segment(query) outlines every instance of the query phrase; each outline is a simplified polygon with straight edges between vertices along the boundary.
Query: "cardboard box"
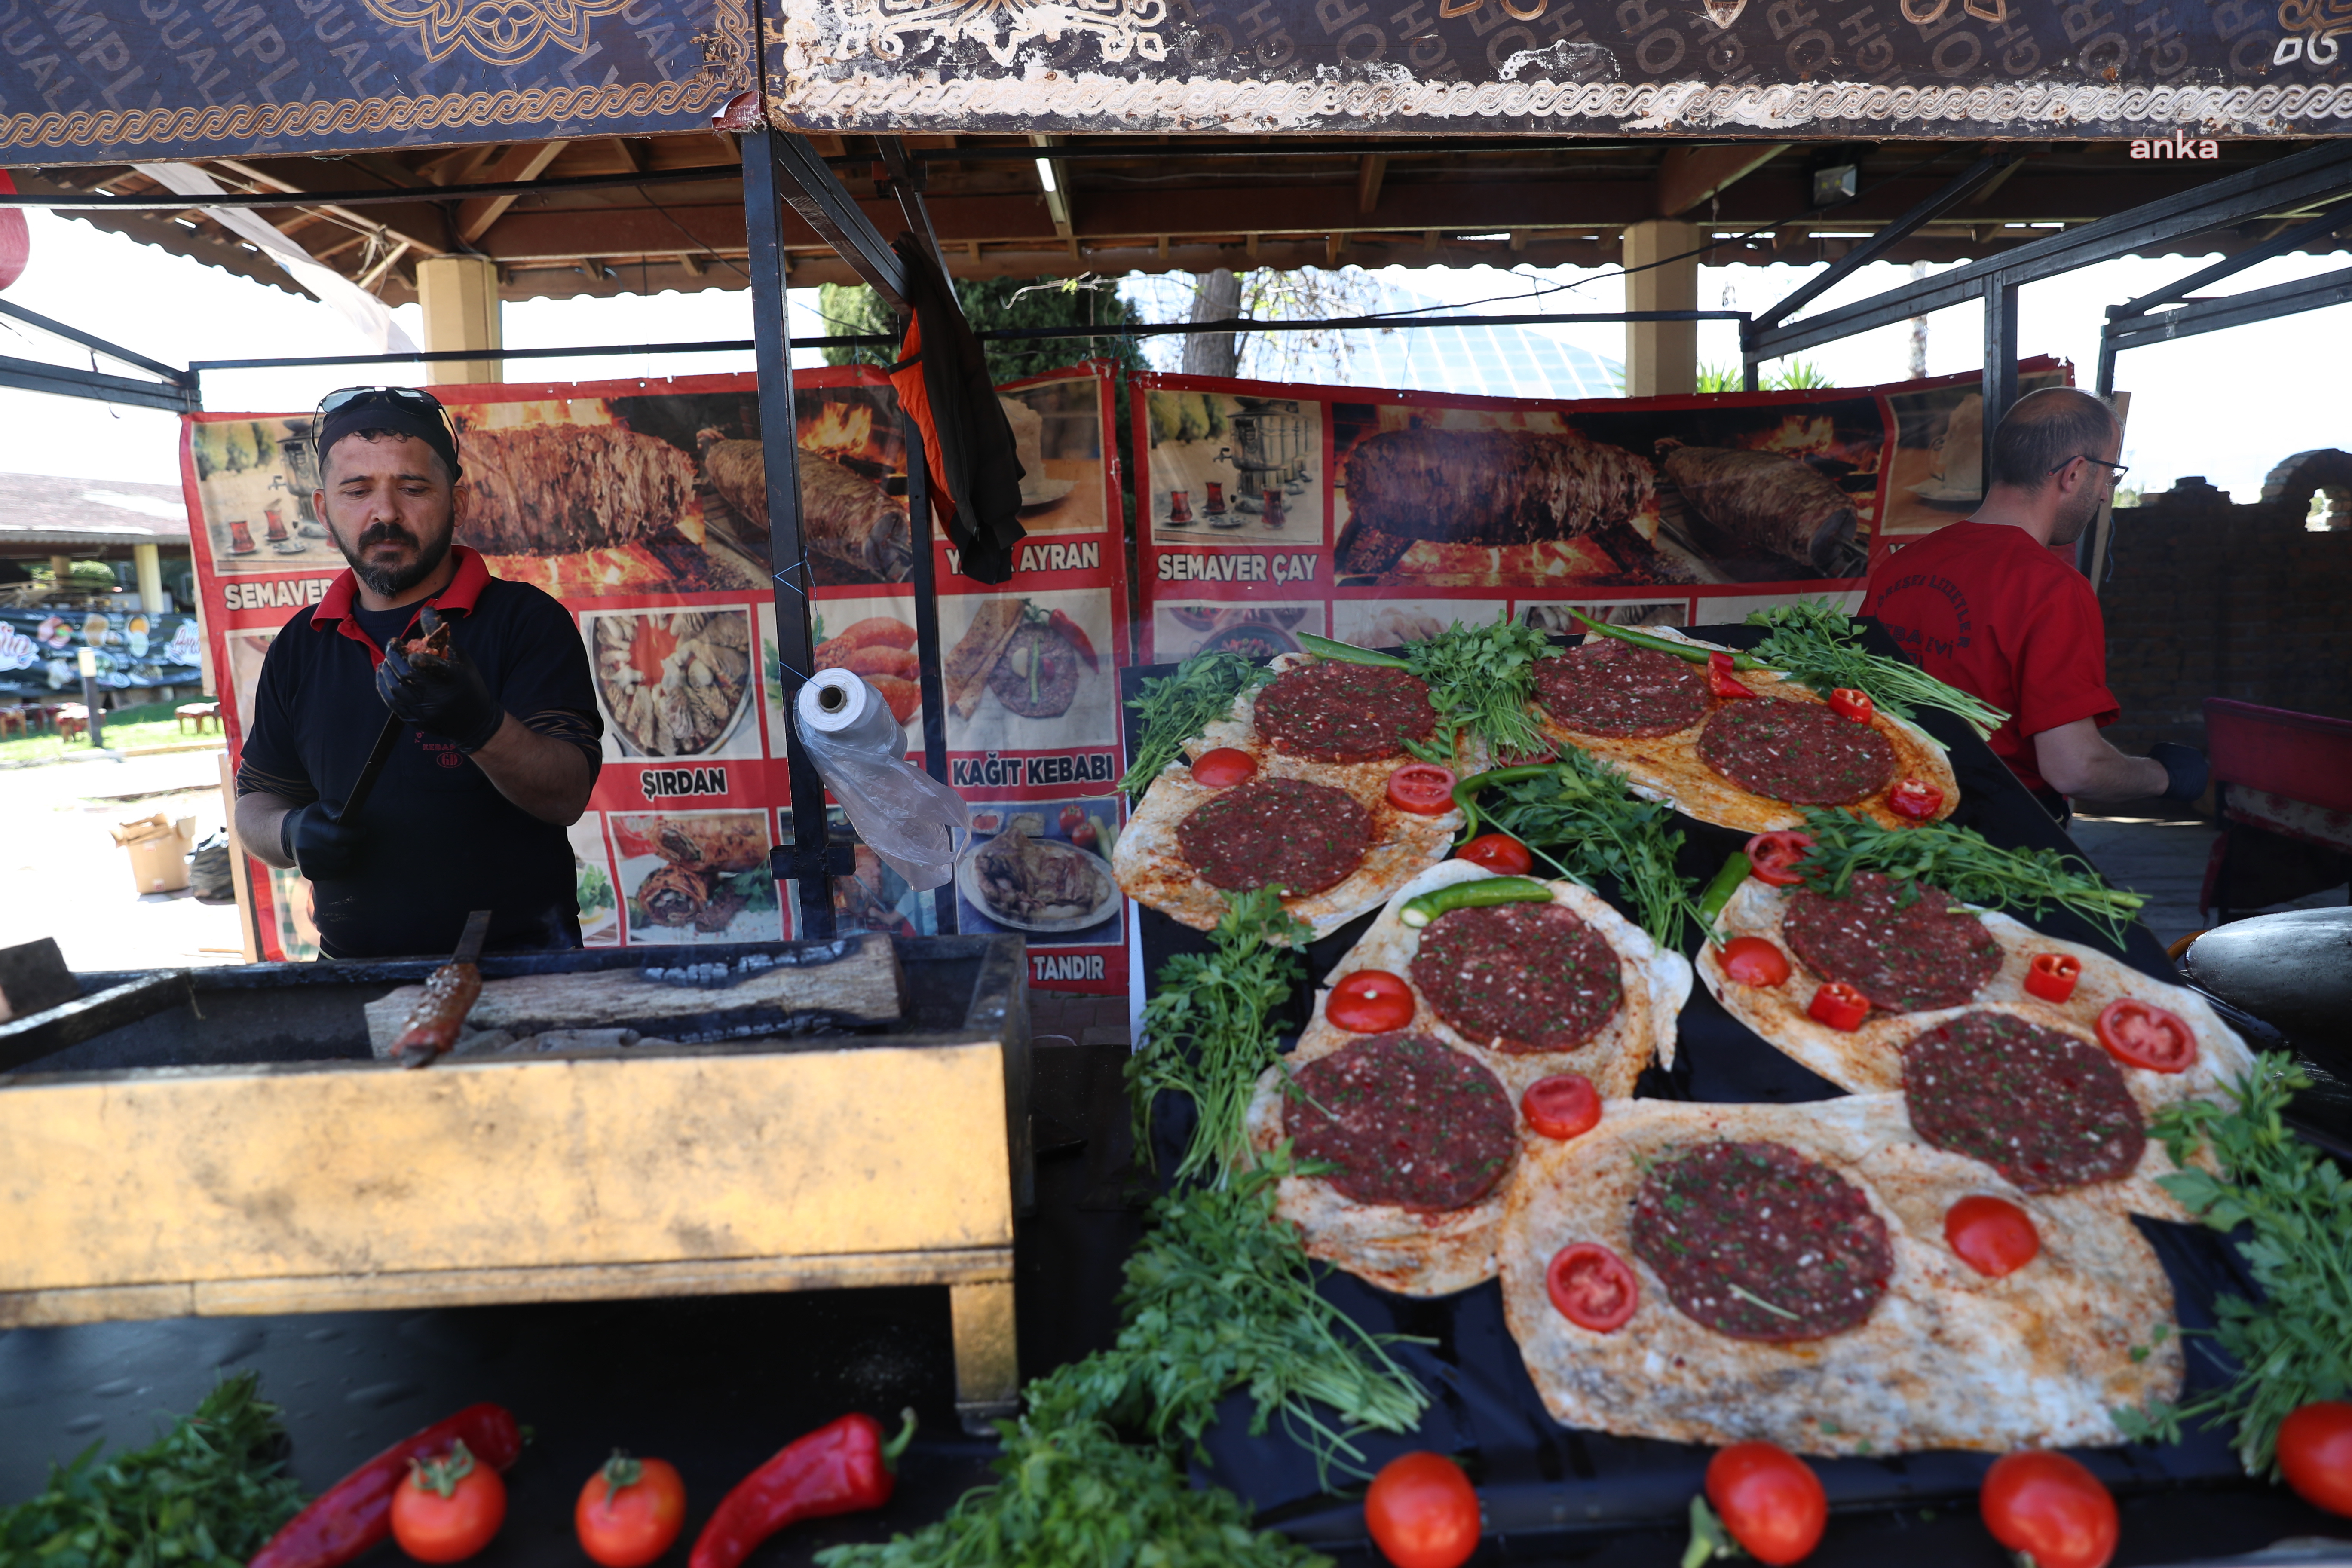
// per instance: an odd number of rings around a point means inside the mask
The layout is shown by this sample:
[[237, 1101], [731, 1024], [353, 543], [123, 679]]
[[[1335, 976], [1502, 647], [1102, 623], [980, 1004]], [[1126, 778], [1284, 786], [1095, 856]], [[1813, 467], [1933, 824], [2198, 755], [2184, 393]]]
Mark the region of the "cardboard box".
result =
[[160, 814], [125, 824], [112, 830], [116, 842], [127, 849], [138, 894], [173, 892], [187, 888], [190, 880], [186, 858], [194, 844], [195, 820], [192, 816], [170, 823]]

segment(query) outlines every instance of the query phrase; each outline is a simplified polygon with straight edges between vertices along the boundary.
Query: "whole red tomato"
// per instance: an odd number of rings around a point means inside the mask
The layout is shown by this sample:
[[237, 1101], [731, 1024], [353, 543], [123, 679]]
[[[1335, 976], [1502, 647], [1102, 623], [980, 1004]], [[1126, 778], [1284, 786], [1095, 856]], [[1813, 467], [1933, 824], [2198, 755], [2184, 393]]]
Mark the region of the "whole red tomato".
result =
[[1717, 1452], [1707, 1466], [1705, 1493], [1734, 1539], [1759, 1562], [1781, 1568], [1803, 1559], [1819, 1543], [1826, 1525], [1827, 1507], [1825, 1491], [1816, 1474], [1801, 1459], [1769, 1441], [1737, 1443]]
[[1074, 803], [1066, 805], [1061, 808], [1057, 816], [1058, 824], [1066, 834], [1072, 831], [1087, 819], [1083, 808]]
[[1980, 1510], [1988, 1529], [2004, 1548], [2030, 1554], [2039, 1568], [2105, 1568], [2115, 1552], [2119, 1533], [2119, 1516], [2112, 1496], [2089, 1470], [2068, 1456], [2052, 1451], [2032, 1450], [2005, 1455], [1991, 1467], [1980, 1489]]
[[2352, 1404], [2337, 1401], [2321, 1401], [2303, 1405], [2282, 1422], [2277, 1436], [2278, 1464], [2290, 1486], [2309, 1503], [2340, 1515], [2352, 1516]]
[[1532, 858], [1525, 845], [1507, 834], [1490, 833], [1473, 837], [1454, 851], [1455, 857], [1502, 875], [1525, 875], [1532, 868]]
[[412, 1461], [410, 1474], [394, 1491], [390, 1510], [391, 1531], [402, 1550], [417, 1562], [438, 1564], [457, 1563], [475, 1555], [498, 1533], [507, 1509], [506, 1489], [496, 1469], [477, 1460], [461, 1440], [442, 1459]]
[[575, 1529], [583, 1551], [603, 1568], [645, 1568], [666, 1552], [679, 1532], [685, 1517], [686, 1499], [682, 1480], [675, 1467], [661, 1459], [634, 1459], [616, 1450], [612, 1458], [583, 1485], [575, 1508]]
[[1458, 1465], [1444, 1456], [1419, 1450], [1389, 1462], [1375, 1477], [1365, 1500], [1366, 1523], [1374, 1541], [1395, 1568], [1457, 1568], [1475, 1552], [1481, 1535], [1481, 1510], [1476, 1492]]

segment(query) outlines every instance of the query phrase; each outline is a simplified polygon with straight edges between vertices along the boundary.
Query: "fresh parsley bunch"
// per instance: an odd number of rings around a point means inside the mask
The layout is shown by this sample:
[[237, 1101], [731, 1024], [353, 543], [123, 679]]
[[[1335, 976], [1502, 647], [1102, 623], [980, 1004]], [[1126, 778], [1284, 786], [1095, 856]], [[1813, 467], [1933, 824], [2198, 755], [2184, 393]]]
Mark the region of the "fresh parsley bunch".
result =
[[1664, 948], [1678, 948], [1685, 919], [1698, 920], [1690, 883], [1676, 872], [1675, 863], [1685, 836], [1671, 827], [1673, 809], [1630, 795], [1622, 774], [1612, 766], [1571, 747], [1553, 762], [1499, 769], [1463, 781], [1456, 798], [1480, 794], [1465, 830], [1465, 837], [1483, 831], [1483, 822], [1518, 839], [1563, 877], [1588, 884], [1601, 877], [1615, 877], [1640, 913], [1640, 924]]
[[279, 1455], [283, 1436], [276, 1407], [259, 1399], [257, 1377], [248, 1373], [224, 1381], [152, 1445], [100, 1461], [100, 1443], [94, 1443], [66, 1466], [53, 1468], [42, 1493], [0, 1513], [0, 1568], [160, 1568], [165, 1564], [243, 1564], [304, 1504], [303, 1490], [283, 1471]]
[[1274, 672], [1230, 652], [1211, 652], [1188, 658], [1170, 676], [1144, 679], [1139, 695], [1127, 704], [1139, 714], [1139, 737], [1133, 764], [1115, 788], [1138, 800], [1162, 769], [1180, 755], [1187, 742], [1201, 736], [1209, 724], [1228, 718], [1235, 699], [1271, 681]]
[[1506, 611], [1492, 624], [1466, 626], [1457, 622], [1434, 637], [1406, 645], [1402, 657], [1380, 653], [1319, 637], [1300, 635], [1301, 646], [1321, 657], [1349, 662], [1404, 669], [1426, 683], [1440, 725], [1429, 742], [1410, 746], [1423, 760], [1449, 765], [1454, 761], [1456, 738], [1465, 732], [1483, 742], [1496, 758], [1540, 754], [1549, 746], [1530, 710], [1538, 662], [1553, 653], [1544, 633], [1512, 620]]
[[[2242, 1369], [2228, 1386], [2147, 1416], [2125, 1409], [2113, 1414], [2119, 1427], [2136, 1440], [2178, 1441], [2185, 1421], [2235, 1422], [2237, 1453], [2249, 1474], [2275, 1473], [2275, 1439], [2281, 1421], [2301, 1405], [2352, 1394], [2352, 1183], [2336, 1165], [2285, 1128], [2281, 1115], [2295, 1090], [2310, 1086], [2288, 1054], [2273, 1052], [2231, 1089], [2232, 1105], [2188, 1099], [2158, 1111], [2152, 1127], [2180, 1170], [2157, 1180], [2206, 1225], [2231, 1235], [2264, 1296], [2259, 1303], [2231, 1295], [2219, 1299], [2213, 1340]], [[2200, 1150], [2211, 1153], [2219, 1174], [2189, 1163]]]
[[1875, 707], [1900, 718], [1913, 719], [1918, 708], [1939, 708], [1959, 716], [1981, 737], [1988, 737], [2011, 715], [1971, 695], [1939, 680], [1905, 660], [1870, 653], [1860, 647], [1862, 635], [1852, 617], [1825, 602], [1805, 600], [1749, 613], [1746, 624], [1768, 627], [1771, 634], [1748, 652], [1760, 666], [1780, 670], [1824, 697], [1839, 687], [1868, 692]]

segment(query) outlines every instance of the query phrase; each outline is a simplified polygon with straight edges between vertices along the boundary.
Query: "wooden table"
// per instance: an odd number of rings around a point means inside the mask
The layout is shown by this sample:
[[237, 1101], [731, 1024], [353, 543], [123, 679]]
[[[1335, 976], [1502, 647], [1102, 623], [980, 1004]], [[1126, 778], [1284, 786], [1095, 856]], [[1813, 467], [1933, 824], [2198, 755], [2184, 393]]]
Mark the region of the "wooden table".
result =
[[216, 700], [195, 703], [182, 704], [174, 709], [174, 715], [182, 732], [186, 732], [191, 722], [194, 724], [194, 732], [200, 735], [205, 732], [207, 724], [216, 731], [220, 728], [219, 704]]

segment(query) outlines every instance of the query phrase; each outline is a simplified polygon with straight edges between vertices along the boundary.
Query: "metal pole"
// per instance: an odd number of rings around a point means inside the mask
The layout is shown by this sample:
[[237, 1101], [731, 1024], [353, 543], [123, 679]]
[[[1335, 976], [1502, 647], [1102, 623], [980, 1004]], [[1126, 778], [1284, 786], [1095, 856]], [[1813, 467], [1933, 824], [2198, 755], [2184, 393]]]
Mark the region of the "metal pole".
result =
[[[782, 705], [788, 719], [813, 668], [814, 642], [808, 594], [814, 583], [804, 552], [781, 217], [783, 205], [774, 146], [775, 132], [763, 125], [742, 135], [743, 182], [764, 472]], [[781, 904], [788, 881], [798, 884], [798, 936], [821, 940], [835, 934], [824, 784], [802, 745], [787, 743], [793, 841], [771, 854]]]
[[[921, 707], [924, 717], [924, 769], [930, 776], [952, 786], [946, 753], [945, 731], [947, 713], [943, 694], [942, 655], [937, 603], [936, 560], [929, 489], [927, 455], [919, 429], [910, 416], [901, 412], [900, 426], [906, 450], [908, 513], [913, 549], [912, 581]], [[959, 931], [955, 882], [952, 879], [933, 892], [937, 932], [944, 936]]]
[[2017, 312], [2018, 283], [2004, 276], [1997, 275], [1987, 281], [1984, 295], [1984, 368], [1982, 384], [1982, 481], [1988, 493], [1992, 482], [1994, 437], [2000, 421], [2017, 397], [2017, 366], [2019, 338]]
[[2115, 388], [2118, 346], [2113, 334], [2113, 327], [2111, 323], [2103, 326], [2100, 341], [2095, 385], [2096, 395], [2104, 400], [2112, 397]]

